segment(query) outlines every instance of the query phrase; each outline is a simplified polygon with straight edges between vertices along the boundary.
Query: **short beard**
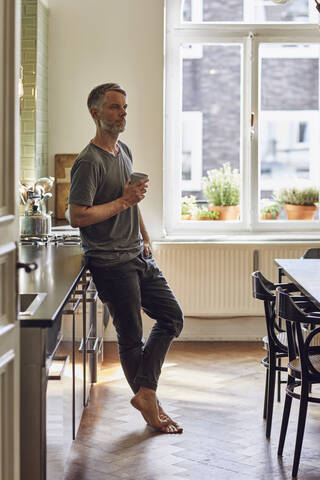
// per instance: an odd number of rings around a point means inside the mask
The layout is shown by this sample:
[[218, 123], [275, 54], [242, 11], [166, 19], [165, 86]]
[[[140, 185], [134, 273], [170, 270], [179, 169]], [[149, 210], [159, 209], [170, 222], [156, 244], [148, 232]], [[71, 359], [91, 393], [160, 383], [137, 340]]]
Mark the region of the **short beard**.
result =
[[110, 126], [104, 123], [103, 120], [99, 120], [99, 126], [103, 132], [105, 132], [112, 135], [117, 135], [121, 133], [125, 130], [125, 124], [122, 126], [118, 126], [114, 125]]

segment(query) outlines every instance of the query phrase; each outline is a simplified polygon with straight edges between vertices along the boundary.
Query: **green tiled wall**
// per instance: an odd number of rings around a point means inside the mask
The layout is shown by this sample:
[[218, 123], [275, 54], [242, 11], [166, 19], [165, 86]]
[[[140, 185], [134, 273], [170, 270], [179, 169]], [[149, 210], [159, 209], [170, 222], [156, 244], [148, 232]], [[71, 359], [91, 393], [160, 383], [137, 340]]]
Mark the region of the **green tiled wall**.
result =
[[48, 69], [48, 8], [39, 0], [22, 0], [22, 32], [21, 61], [23, 68], [24, 95], [21, 104], [21, 165], [20, 178], [25, 183], [32, 183], [37, 177], [47, 176], [48, 168], [48, 79], [47, 75]]

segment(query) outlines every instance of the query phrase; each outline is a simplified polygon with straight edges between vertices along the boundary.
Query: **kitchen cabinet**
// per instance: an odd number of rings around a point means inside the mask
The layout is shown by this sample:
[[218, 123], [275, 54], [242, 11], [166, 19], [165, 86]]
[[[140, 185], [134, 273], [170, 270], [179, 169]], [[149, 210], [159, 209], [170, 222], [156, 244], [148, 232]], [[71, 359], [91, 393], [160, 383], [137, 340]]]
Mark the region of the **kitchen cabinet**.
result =
[[[61, 336], [62, 315], [73, 309], [72, 318], [74, 332], [76, 310], [81, 304], [82, 312], [83, 339], [90, 337], [91, 331], [86, 306], [88, 291], [91, 281], [88, 277], [82, 262], [81, 250], [79, 246], [45, 245], [47, 246], [20, 246], [20, 261], [24, 263], [35, 262], [39, 267], [27, 276], [23, 271], [19, 276], [20, 292], [32, 294], [40, 292], [46, 294], [36, 310], [28, 315], [19, 314], [21, 332], [21, 480], [41, 480], [55, 477], [63, 466], [77, 428], [84, 407], [88, 403], [91, 384], [89, 362], [88, 342], [84, 341], [81, 352], [77, 354], [74, 336], [68, 353]], [[54, 436], [49, 438], [47, 451], [47, 426], [49, 431], [53, 425]], [[50, 413], [57, 416], [54, 424], [50, 421]], [[61, 369], [59, 374], [54, 373], [54, 369]], [[57, 397], [54, 402], [49, 396]], [[80, 358], [81, 364], [75, 361]]]

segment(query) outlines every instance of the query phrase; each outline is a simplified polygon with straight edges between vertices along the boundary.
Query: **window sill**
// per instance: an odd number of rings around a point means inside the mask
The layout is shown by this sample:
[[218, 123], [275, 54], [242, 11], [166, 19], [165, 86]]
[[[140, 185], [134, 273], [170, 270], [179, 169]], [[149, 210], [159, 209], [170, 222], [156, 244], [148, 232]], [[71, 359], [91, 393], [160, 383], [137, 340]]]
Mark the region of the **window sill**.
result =
[[201, 235], [168, 235], [159, 240], [156, 240], [151, 243], [156, 244], [201, 244], [205, 243], [214, 244], [308, 244], [312, 243], [316, 244], [320, 244], [320, 234], [286, 233], [273, 234], [259, 233], [254, 234], [247, 234]]

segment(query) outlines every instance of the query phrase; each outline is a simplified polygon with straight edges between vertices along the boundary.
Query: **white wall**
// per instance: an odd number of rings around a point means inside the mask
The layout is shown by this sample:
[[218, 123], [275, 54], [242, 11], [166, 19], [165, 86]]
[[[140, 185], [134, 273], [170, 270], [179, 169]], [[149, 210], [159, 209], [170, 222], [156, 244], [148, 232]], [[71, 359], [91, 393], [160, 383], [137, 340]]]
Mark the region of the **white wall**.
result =
[[94, 135], [94, 124], [87, 111], [86, 102], [89, 91], [98, 84], [112, 81], [120, 84], [128, 91], [128, 116], [127, 129], [121, 138], [131, 147], [134, 157], [134, 170], [147, 172], [150, 176], [150, 187], [147, 196], [141, 204], [141, 209], [152, 239], [160, 239], [162, 232], [162, 170], [163, 138], [163, 29], [163, 0], [49, 0], [49, 174], [54, 175], [54, 154], [59, 153], [76, 153], [82, 150]]

